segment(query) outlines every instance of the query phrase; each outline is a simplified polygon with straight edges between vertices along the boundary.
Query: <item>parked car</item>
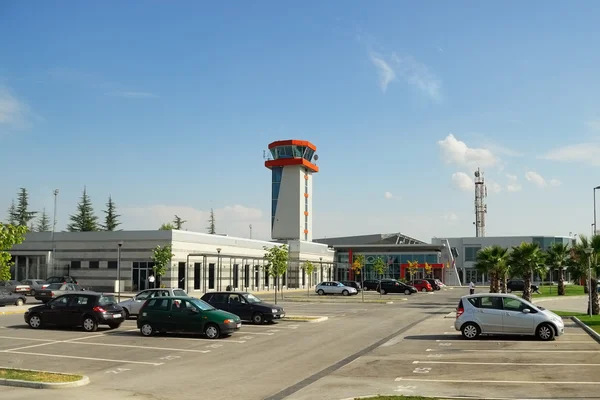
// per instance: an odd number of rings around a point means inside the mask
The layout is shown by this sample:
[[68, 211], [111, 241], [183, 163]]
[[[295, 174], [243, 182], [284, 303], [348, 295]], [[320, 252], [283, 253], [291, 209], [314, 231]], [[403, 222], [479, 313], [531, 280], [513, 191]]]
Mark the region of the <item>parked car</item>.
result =
[[403, 293], [407, 295], [411, 295], [419, 291], [413, 286], [394, 280], [382, 280], [379, 285], [377, 289], [381, 294], [396, 293]]
[[137, 320], [137, 326], [143, 336], [151, 336], [159, 332], [203, 333], [208, 339], [216, 339], [222, 336], [229, 335], [240, 329], [242, 324], [239, 316], [220, 310], [199, 299], [190, 297], [154, 297], [144, 303]]
[[315, 292], [320, 295], [325, 295], [330, 294], [334, 295], [336, 294], [340, 294], [344, 296], [354, 295], [358, 294], [358, 290], [350, 286], [346, 286], [340, 282], [336, 281], [325, 281], [327, 282], [322, 282], [318, 284], [315, 288]]
[[38, 329], [50, 325], [69, 327], [83, 327], [84, 331], [92, 332], [96, 331], [99, 325], [107, 325], [112, 329], [118, 328], [124, 320], [122, 307], [116, 304], [115, 296], [89, 292], [65, 294], [57, 297], [45, 304], [30, 308], [24, 315], [24, 319], [31, 328]]
[[136, 316], [139, 314], [140, 310], [146, 301], [151, 298], [160, 296], [167, 297], [188, 297], [188, 294], [184, 290], [177, 288], [157, 288], [153, 289], [148, 289], [140, 292], [132, 298], [117, 303], [124, 309], [125, 319], [128, 319], [132, 316]]
[[84, 291], [84, 288], [76, 284], [66, 283], [68, 284], [57, 283], [53, 283], [42, 289], [36, 292], [35, 298], [45, 303], [46, 303], [55, 298], [64, 294], [69, 293]]
[[24, 294], [20, 293], [19, 294], [10, 292], [4, 289], [0, 289], [0, 306], [12, 305], [21, 306], [26, 303], [26, 298]]
[[201, 300], [218, 309], [229, 312], [238, 316], [242, 321], [251, 321], [256, 324], [261, 324], [264, 322], [271, 322], [285, 316], [285, 311], [282, 307], [265, 302], [250, 293], [244, 292], [209, 292], [202, 296]]
[[546, 341], [551, 340], [556, 336], [564, 335], [564, 323], [561, 317], [543, 308], [511, 294], [497, 294], [485, 293], [463, 296], [460, 300], [456, 312], [455, 329], [462, 332], [463, 337], [467, 339], [474, 339], [483, 334], [535, 335], [540, 339]]
[[359, 292], [363, 289], [362, 288], [361, 283], [357, 281], [339, 281], [346, 286], [352, 287], [356, 289], [358, 293]]
[[434, 290], [432, 286], [427, 280], [423, 279], [415, 279], [417, 280], [410, 281], [407, 285], [413, 286], [418, 290], [422, 292], [433, 292]]
[[363, 281], [363, 289], [366, 291], [373, 290], [377, 290], [377, 288], [379, 284], [379, 280], [376, 280], [371, 279]]
[[7, 281], [0, 281], [0, 289], [3, 289], [13, 293], [22, 294], [26, 294], [30, 291], [30, 287], [27, 285], [22, 284], [21, 282], [14, 280], [9, 280]]
[[[518, 279], [512, 279], [507, 282], [507, 292], [510, 293], [514, 291], [521, 292], [523, 291], [525, 287], [524, 280]], [[531, 284], [530, 288], [532, 292], [539, 293], [539, 288], [537, 285]]]
[[45, 280], [47, 281], [42, 285], [42, 289], [44, 289], [49, 285], [55, 283], [61, 283], [65, 284], [67, 283], [78, 284], [77, 280], [73, 277], [69, 276], [54, 276], [49, 278]]
[[41, 290], [46, 282], [45, 280], [37, 279], [27, 279], [20, 282], [24, 285], [25, 285], [29, 286], [29, 290], [28, 295], [35, 296], [36, 291]]
[[441, 288], [445, 286], [439, 279], [427, 278], [425, 278], [426, 281], [430, 283], [430, 284], [434, 290], [441, 290]]

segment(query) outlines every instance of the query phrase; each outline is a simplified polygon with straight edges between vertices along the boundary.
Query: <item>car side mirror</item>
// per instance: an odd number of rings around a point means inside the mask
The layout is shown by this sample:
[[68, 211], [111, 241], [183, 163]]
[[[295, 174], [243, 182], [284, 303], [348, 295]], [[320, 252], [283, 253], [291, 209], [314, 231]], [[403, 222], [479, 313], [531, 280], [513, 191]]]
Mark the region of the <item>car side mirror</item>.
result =
[[528, 314], [532, 311], [531, 310], [527, 308], [526, 308], [522, 310], [523, 313]]

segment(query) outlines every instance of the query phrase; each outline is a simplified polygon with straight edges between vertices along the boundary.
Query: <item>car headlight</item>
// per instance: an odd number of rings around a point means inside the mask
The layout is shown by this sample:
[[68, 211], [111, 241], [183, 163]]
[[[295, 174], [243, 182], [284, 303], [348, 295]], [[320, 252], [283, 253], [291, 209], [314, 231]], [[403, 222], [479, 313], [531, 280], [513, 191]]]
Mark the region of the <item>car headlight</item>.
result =
[[225, 321], [224, 319], [224, 324], [228, 324], [235, 323], [235, 320], [231, 319], [226, 319]]
[[272, 309], [272, 313], [274, 313], [274, 314], [278, 312], [278, 310], [276, 309]]

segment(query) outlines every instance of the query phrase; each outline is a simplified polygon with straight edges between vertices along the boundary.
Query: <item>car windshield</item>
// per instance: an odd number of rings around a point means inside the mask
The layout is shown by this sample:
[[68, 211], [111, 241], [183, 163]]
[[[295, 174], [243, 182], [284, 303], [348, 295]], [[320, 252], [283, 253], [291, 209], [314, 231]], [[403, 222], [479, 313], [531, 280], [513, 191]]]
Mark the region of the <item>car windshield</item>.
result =
[[52, 290], [59, 290], [64, 285], [61, 283], [53, 283], [48, 286], [47, 289]]
[[186, 292], [184, 290], [176, 289], [177, 290], [173, 290], [174, 297], [175, 296], [186, 297], [188, 296]]
[[103, 305], [107, 306], [108, 305], [112, 305], [117, 303], [116, 299], [115, 299], [114, 295], [104, 295], [99, 298], [98, 304], [102, 306]]
[[210, 305], [202, 300], [195, 298], [193, 298], [189, 301], [201, 310], [204, 311], [215, 310], [215, 308]]
[[252, 294], [249, 293], [244, 296], [247, 301], [251, 304], [261, 303], [262, 301], [262, 300]]
[[339, 287], [343, 287], [345, 285], [342, 283], [337, 283], [338, 288]]

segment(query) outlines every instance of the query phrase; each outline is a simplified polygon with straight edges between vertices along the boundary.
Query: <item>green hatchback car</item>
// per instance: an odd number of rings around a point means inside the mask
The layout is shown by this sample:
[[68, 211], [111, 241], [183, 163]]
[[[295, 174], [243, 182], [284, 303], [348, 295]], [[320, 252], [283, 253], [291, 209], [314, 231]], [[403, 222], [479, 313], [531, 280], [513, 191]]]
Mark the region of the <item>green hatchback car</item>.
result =
[[208, 339], [216, 339], [222, 336], [230, 335], [241, 328], [241, 319], [236, 315], [215, 308], [200, 299], [187, 297], [155, 297], [146, 301], [140, 310], [137, 322], [137, 326], [143, 336], [151, 336], [159, 332], [203, 333]]

